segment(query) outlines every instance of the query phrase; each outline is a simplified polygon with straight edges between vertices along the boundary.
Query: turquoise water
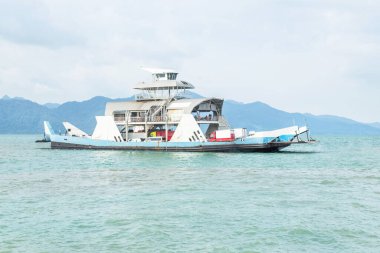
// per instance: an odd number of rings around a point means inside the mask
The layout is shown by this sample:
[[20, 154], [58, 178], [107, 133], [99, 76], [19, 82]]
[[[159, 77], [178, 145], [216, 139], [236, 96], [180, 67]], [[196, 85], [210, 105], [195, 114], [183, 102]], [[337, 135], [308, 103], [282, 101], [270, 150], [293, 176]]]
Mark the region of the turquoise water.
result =
[[380, 137], [320, 137], [321, 143], [307, 146], [295, 146], [282, 153], [233, 153], [229, 154], [64, 150], [50, 150], [48, 144], [37, 144], [33, 141], [41, 136], [22, 136], [0, 135], [0, 252], [380, 252]]

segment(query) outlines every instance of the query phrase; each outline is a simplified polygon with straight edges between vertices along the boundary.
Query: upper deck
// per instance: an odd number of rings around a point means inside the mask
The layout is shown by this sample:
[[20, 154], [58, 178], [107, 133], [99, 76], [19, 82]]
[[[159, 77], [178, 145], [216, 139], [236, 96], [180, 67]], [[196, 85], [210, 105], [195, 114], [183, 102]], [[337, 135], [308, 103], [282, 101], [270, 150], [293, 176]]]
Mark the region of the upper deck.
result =
[[176, 97], [186, 97], [185, 91], [189, 89], [194, 89], [195, 87], [191, 84], [185, 81], [176, 80], [178, 73], [173, 70], [169, 69], [162, 69], [146, 68], [142, 68], [152, 74], [152, 82], [140, 82], [133, 88], [142, 91], [134, 96], [137, 101], [158, 100], [165, 100]]

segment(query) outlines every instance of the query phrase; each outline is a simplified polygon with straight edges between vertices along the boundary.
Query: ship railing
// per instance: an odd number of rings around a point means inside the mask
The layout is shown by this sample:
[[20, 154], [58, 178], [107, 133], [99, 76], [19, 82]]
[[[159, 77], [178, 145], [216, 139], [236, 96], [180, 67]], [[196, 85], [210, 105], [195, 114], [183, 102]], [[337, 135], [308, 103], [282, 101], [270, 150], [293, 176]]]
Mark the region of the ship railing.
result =
[[130, 117], [129, 120], [129, 122], [145, 122], [145, 117]]
[[129, 118], [129, 122], [146, 122], [144, 121], [151, 122], [165, 122], [166, 118], [162, 116], [154, 116], [150, 117], [131, 117]]
[[151, 116], [150, 118], [149, 116], [147, 121], [150, 122], [164, 122], [166, 121], [166, 117], [162, 116]]
[[179, 93], [168, 95], [170, 94], [155, 94], [143, 93], [135, 94], [135, 100], [139, 101], [146, 100], [165, 100], [173, 98], [191, 98], [191, 95], [183, 92], [182, 93], [178, 92]]
[[195, 115], [194, 117], [196, 121], [218, 121], [219, 119], [219, 117], [217, 116], [207, 116], [203, 117]]
[[125, 122], [126, 118], [124, 117], [114, 117], [114, 121], [117, 122]]
[[[179, 122], [181, 119], [183, 114], [172, 114], [168, 116], [160, 116], [140, 117], [130, 117], [128, 121], [134, 123], [139, 122], [146, 122], [144, 121], [151, 122], [167, 122], [165, 121], [172, 122]], [[209, 122], [218, 121], [219, 117], [217, 116], [208, 117], [210, 116], [203, 117], [200, 117], [195, 115], [194, 118], [197, 122]], [[120, 117], [117, 121], [115, 117], [115, 122], [124, 122], [125, 120], [126, 119], [122, 120], [124, 118]]]
[[136, 94], [135, 96], [135, 100], [139, 101], [144, 100], [165, 100], [169, 98], [171, 98], [167, 95], [154, 95], [150, 94], [140, 93], [141, 94]]

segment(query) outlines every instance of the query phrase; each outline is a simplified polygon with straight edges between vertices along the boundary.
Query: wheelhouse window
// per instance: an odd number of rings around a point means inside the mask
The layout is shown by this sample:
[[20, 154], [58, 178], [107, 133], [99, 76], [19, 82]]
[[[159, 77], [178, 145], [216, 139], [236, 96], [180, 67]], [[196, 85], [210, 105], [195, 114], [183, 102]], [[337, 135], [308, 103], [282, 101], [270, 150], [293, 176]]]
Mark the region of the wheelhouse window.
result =
[[135, 112], [131, 112], [131, 117], [145, 117], [145, 112], [143, 111], [133, 111]]
[[145, 121], [145, 117], [146, 115], [144, 111], [134, 111], [136, 112], [131, 112], [129, 118], [129, 122], [143, 122]]
[[153, 74], [154, 80], [158, 81], [159, 80], [176, 80], [177, 74], [178, 73], [155, 73], [157, 74]]
[[170, 80], [176, 80], [177, 74], [178, 73], [167, 73], [167, 79]]
[[165, 74], [163, 73], [159, 73], [155, 74], [155, 80], [165, 80]]

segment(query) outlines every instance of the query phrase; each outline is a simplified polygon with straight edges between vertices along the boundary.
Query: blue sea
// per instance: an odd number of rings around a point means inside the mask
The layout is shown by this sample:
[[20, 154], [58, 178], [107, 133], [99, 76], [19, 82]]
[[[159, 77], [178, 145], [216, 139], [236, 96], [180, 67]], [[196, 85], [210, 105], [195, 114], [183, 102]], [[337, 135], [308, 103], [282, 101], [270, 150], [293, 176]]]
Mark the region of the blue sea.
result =
[[176, 153], [132, 151], [50, 150], [48, 144], [33, 143], [42, 136], [26, 135], [0, 135], [0, 252], [380, 252], [380, 137], [319, 137], [320, 142], [312, 145], [296, 145], [278, 153]]

